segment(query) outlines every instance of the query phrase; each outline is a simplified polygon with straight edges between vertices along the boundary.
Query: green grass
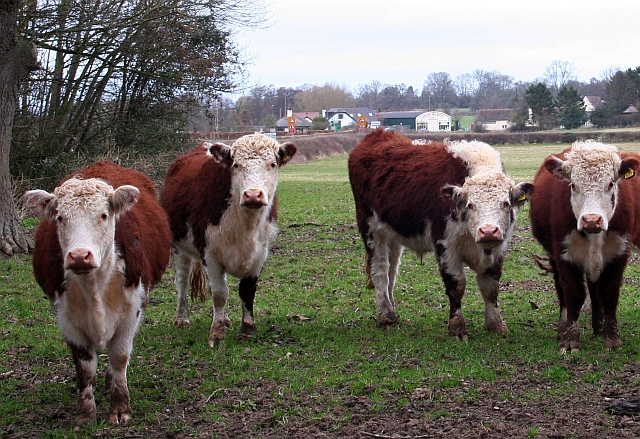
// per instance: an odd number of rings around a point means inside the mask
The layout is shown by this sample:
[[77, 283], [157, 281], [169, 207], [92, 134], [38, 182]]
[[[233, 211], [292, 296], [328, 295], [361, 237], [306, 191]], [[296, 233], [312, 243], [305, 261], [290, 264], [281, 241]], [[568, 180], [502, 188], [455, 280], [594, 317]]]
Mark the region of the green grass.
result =
[[[531, 380], [520, 394], [505, 393], [499, 397], [524, 401], [569, 393], [583, 385], [602, 386], [610, 373], [639, 360], [639, 267], [635, 262], [628, 267], [618, 315], [624, 346], [614, 351], [604, 351], [601, 339], [590, 336], [590, 320], [582, 316], [581, 352], [562, 357], [555, 339], [558, 310], [551, 278], [541, 276], [530, 257], [542, 251], [528, 233], [528, 209], [518, 213], [518, 238], [506, 259], [499, 300], [509, 332], [500, 336], [484, 332], [483, 302], [470, 275], [463, 306], [470, 336], [469, 342], [460, 342], [447, 336], [448, 303], [433, 255], [421, 259], [406, 251], [395, 292], [400, 323], [384, 331], [376, 326], [374, 293], [364, 288], [364, 249], [355, 224], [355, 212], [347, 174], [347, 156], [343, 155], [282, 168], [279, 186], [279, 234], [261, 278], [255, 305], [258, 334], [245, 342], [237, 339], [241, 310], [237, 293], [237, 279], [229, 278], [231, 292], [228, 310], [235, 327], [228, 333], [225, 351], [211, 350], [206, 343], [211, 319], [211, 302], [192, 304], [191, 327], [177, 329], [172, 326], [176, 302], [172, 267], [151, 295], [162, 303], [150, 304], [136, 341], [128, 376], [136, 428], [140, 431], [171, 414], [165, 431], [179, 437], [187, 429], [180, 420], [180, 410], [191, 410], [204, 420], [218, 423], [225, 412], [264, 411], [264, 404], [255, 398], [254, 388], [262, 384], [273, 386], [270, 408], [275, 424], [296, 417], [331, 419], [334, 428], [349, 420], [334, 416], [336, 407], [344, 407], [347, 396], [366, 396], [372, 402], [371, 410], [384, 411], [390, 394], [406, 396], [395, 401], [399, 408], [409, 403], [407, 396], [420, 391], [436, 404], [426, 418], [434, 419], [460, 416], [437, 406], [440, 389], [462, 389], [461, 402], [483, 399], [479, 384], [511, 379], [514, 374], [527, 375]], [[50, 306], [33, 278], [29, 258], [17, 257], [0, 263], [0, 385], [0, 431], [30, 431], [24, 415], [37, 416], [36, 437], [92, 436], [106, 427], [103, 422], [77, 431], [70, 422], [58, 423], [55, 415], [74, 408], [76, 401], [73, 365]], [[509, 173], [516, 181], [531, 180], [543, 158], [563, 146], [499, 147]], [[531, 426], [528, 437], [536, 437], [540, 431]], [[102, 411], [108, 405], [98, 391]], [[299, 401], [294, 408], [283, 400]], [[309, 401], [321, 401], [322, 410]]]

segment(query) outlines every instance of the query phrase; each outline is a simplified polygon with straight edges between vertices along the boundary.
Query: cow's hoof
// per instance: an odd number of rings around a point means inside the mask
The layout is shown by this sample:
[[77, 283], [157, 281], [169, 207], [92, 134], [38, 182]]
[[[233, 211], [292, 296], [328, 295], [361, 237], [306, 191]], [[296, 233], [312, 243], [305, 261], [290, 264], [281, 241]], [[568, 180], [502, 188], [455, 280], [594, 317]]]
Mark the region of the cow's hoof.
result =
[[384, 328], [390, 326], [397, 324], [399, 321], [398, 317], [395, 313], [391, 312], [383, 314], [379, 314], [377, 321], [379, 326]]
[[241, 333], [247, 336], [252, 336], [256, 334], [257, 332], [257, 326], [253, 323], [247, 323], [243, 322], [241, 326]]
[[188, 326], [190, 325], [190, 321], [189, 318], [181, 317], [175, 317], [174, 320], [174, 326], [177, 327], [183, 327]]
[[80, 426], [85, 426], [95, 422], [96, 418], [95, 414], [92, 416], [88, 414], [81, 414], [76, 417], [75, 421], [75, 425]]
[[505, 325], [503, 321], [498, 321], [500, 322], [491, 322], [486, 324], [486, 330], [489, 332], [497, 334], [503, 333], [508, 331], [508, 329], [506, 325]]
[[464, 317], [457, 316], [451, 319], [450, 319], [447, 326], [448, 332], [450, 336], [455, 337], [459, 340], [464, 340], [464, 341], [468, 340], [468, 334], [466, 328], [466, 322]]
[[615, 349], [621, 347], [622, 343], [620, 338], [615, 338], [611, 339], [605, 338], [604, 340], [604, 344], [605, 348], [610, 349]]
[[112, 407], [110, 412], [109, 419], [109, 423], [113, 425], [117, 425], [121, 423], [125, 423], [131, 419], [132, 415], [132, 411], [130, 407], [124, 407], [114, 408]]

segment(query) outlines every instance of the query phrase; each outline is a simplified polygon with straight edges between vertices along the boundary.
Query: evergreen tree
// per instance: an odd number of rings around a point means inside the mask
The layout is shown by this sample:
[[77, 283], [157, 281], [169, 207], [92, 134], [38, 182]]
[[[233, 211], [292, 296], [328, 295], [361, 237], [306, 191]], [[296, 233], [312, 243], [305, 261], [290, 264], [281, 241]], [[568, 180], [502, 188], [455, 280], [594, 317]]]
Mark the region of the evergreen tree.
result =
[[524, 99], [532, 112], [532, 118], [533, 124], [538, 126], [542, 129], [552, 128], [554, 116], [554, 104], [551, 92], [545, 83], [539, 82], [528, 87], [525, 92]]
[[558, 123], [564, 126], [565, 129], [571, 129], [576, 128], [584, 124], [587, 119], [583, 97], [579, 95], [576, 89], [572, 86], [564, 86], [559, 90], [557, 99], [558, 115]]

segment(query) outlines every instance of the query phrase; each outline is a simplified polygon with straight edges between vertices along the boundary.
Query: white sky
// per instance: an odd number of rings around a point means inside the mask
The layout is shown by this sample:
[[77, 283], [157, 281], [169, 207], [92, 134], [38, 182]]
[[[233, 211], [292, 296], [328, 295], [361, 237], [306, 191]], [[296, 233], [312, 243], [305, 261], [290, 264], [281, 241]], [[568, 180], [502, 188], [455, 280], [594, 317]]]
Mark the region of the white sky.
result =
[[407, 84], [419, 92], [430, 72], [448, 72], [452, 78], [476, 70], [495, 71], [514, 77], [515, 81], [531, 81], [544, 75], [545, 68], [555, 60], [573, 62], [579, 80], [586, 81], [593, 77], [600, 78], [604, 72], [613, 68], [625, 69], [640, 66], [640, 0], [439, 0], [319, 0], [315, 1], [267, 0], [267, 6], [272, 15], [271, 26], [263, 30], [243, 31], [238, 34], [240, 44], [253, 61], [249, 68], [248, 87], [273, 84], [277, 87], [297, 87], [304, 84], [321, 85], [328, 83], [343, 85], [354, 91], [357, 86], [377, 80], [384, 84]]

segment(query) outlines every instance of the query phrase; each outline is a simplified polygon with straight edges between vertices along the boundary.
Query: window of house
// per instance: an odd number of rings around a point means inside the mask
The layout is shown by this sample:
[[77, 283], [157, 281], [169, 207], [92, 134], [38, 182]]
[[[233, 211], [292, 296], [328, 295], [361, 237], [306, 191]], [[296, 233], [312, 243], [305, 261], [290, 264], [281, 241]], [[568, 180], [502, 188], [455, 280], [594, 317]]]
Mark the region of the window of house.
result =
[[338, 119], [343, 119], [343, 114], [338, 114]]

